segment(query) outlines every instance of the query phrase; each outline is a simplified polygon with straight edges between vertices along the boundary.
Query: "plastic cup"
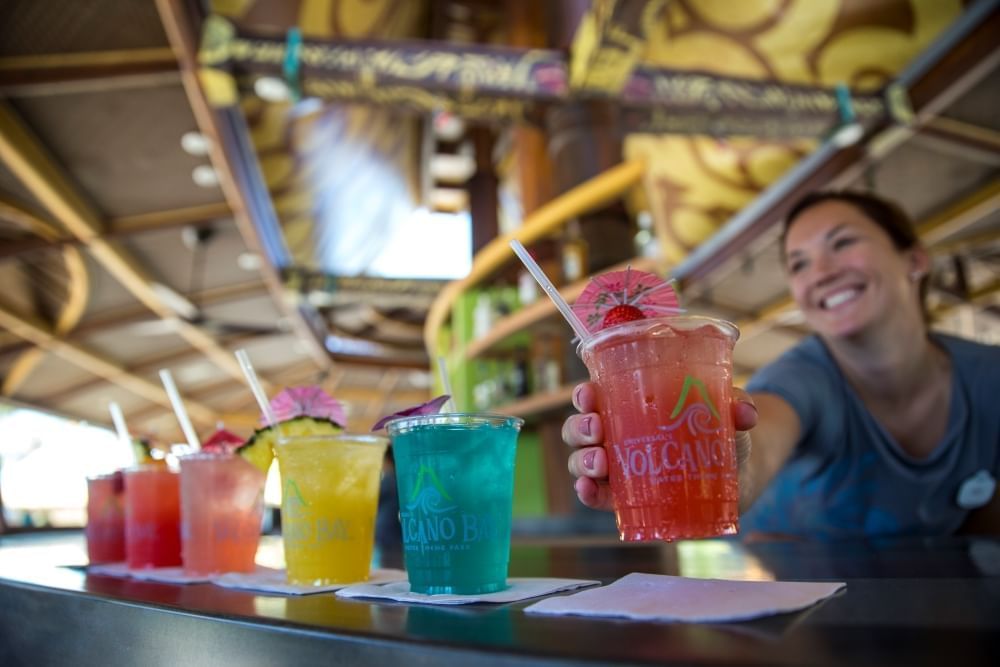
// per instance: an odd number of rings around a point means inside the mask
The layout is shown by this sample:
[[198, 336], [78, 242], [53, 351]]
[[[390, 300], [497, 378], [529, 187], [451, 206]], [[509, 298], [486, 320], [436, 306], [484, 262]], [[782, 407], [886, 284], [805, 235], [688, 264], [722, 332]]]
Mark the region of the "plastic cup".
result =
[[282, 531], [288, 581], [295, 584], [324, 585], [365, 581], [369, 577], [374, 541], [374, 529], [380, 478], [388, 439], [382, 436], [340, 434], [336, 435], [297, 437], [278, 441], [276, 450], [282, 482]]
[[126, 560], [129, 569], [138, 569], [181, 565], [179, 475], [164, 465], [153, 464], [140, 466], [125, 470], [125, 518]]
[[186, 573], [199, 575], [227, 572], [252, 572], [255, 568], [255, 557], [260, 537], [265, 477], [260, 470], [237, 455], [201, 452], [182, 457], [180, 461], [181, 530], [183, 567]]
[[91, 564], [125, 562], [125, 525], [124, 494], [124, 476], [120, 473], [88, 477], [87, 523], [85, 531], [88, 559]]
[[406, 567], [411, 591], [426, 594], [482, 594], [506, 589], [510, 547], [514, 465], [517, 436], [524, 420], [497, 415], [454, 413], [403, 418], [389, 422], [387, 428], [393, 443]]
[[621, 539], [625, 541], [666, 540], [706, 537], [738, 533], [738, 484], [733, 421], [731, 416], [732, 350], [739, 332], [731, 323], [706, 317], [675, 316], [630, 322], [608, 328], [580, 344], [578, 351], [597, 387], [598, 409], [603, 425], [609, 469], [609, 480]]

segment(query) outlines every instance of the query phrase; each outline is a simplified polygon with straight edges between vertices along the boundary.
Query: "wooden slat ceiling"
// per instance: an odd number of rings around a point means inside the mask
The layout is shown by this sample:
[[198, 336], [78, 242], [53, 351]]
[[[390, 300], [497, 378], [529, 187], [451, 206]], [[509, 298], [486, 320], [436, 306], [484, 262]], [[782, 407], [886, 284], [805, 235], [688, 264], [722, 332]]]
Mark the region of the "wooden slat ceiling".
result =
[[[243, 430], [253, 425], [256, 411], [231, 353], [245, 347], [270, 385], [318, 382], [347, 402], [353, 426], [362, 430], [379, 415], [427, 399], [429, 379], [420, 322], [440, 284], [417, 295], [346, 285], [331, 296], [321, 324], [338, 337], [380, 343], [387, 354], [368, 360], [317, 352], [315, 309], [285, 301], [283, 278], [272, 265], [245, 271], [238, 263], [267, 250], [253, 223], [262, 210], [282, 221], [297, 250], [309, 251], [313, 192], [292, 177], [311, 163], [288, 151], [295, 126], [267, 124], [268, 107], [248, 98], [236, 116], [210, 109], [195, 79], [197, 36], [191, 2], [8, 0], [0, 4], [0, 236], [0, 373], [6, 398], [107, 425], [107, 401], [119, 401], [135, 427], [174, 441], [178, 431], [155, 373], [169, 366], [201, 428], [221, 418]], [[892, 150], [860, 152], [839, 175], [840, 187], [871, 187], [900, 200], [920, 222], [942, 268], [935, 296], [942, 316], [969, 307], [982, 319], [997, 317], [997, 194], [1000, 160], [999, 81], [993, 57], [969, 86], [938, 91], [940, 104], [918, 133]], [[904, 31], [897, 55], [869, 71], [858, 65], [858, 86], [874, 88], [923, 48], [962, 10], [961, 3], [893, 0], [869, 18], [852, 12], [853, 3], [835, 3], [840, 14], [821, 17], [828, 39], [810, 46], [809, 54], [794, 52], [781, 7], [719, 14], [717, 4], [693, 2], [646, 3], [659, 29], [616, 70], [601, 70], [593, 53], [575, 83], [582, 91], [624, 82], [632, 68], [673, 66], [823, 86], [836, 82], [828, 50], [852, 30]], [[709, 233], [811, 150], [813, 143], [718, 141], [709, 137], [630, 136], [632, 153], [654, 155], [646, 181], [646, 202], [661, 229], [677, 235], [684, 217], [704, 215]], [[280, 2], [214, 2], [242, 27], [283, 35], [287, 28], [302, 23], [315, 38], [431, 36], [457, 43], [497, 44], [520, 39], [505, 32], [503, 2]], [[805, 335], [786, 297], [773, 228], [741, 248], [690, 289], [693, 308], [738, 320], [743, 332], [736, 363], [745, 375]], [[373, 160], [381, 154], [401, 173], [407, 169], [408, 143], [387, 141], [391, 120], [363, 122], [366, 109], [329, 105], [330, 114], [348, 130], [382, 128], [367, 145]], [[217, 139], [209, 156], [190, 156], [180, 148], [180, 135], [197, 128]], [[179, 317], [160, 285], [183, 297], [198, 310], [189, 321]], [[191, 171], [211, 165], [219, 171], [220, 187], [195, 186]], [[963, 264], [968, 282], [957, 289], [951, 267]], [[325, 201], [336, 204], [358, 190], [346, 187]], [[242, 128], [242, 153], [234, 147], [233, 128]], [[663, 191], [684, 194], [670, 203], [656, 199]], [[418, 173], [398, 177], [412, 189]], [[611, 29], [597, 33], [599, 45], [610, 39]], [[712, 44], [712, 58], [694, 58]], [[466, 24], [452, 19], [465, 7]]]

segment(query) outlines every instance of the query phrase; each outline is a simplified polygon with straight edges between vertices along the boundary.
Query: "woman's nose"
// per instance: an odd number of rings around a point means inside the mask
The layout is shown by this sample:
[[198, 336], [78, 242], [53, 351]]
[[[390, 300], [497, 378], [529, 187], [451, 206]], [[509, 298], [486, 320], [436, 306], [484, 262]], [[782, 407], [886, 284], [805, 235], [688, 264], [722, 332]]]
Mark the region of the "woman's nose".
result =
[[834, 261], [830, 254], [825, 252], [818, 252], [811, 263], [811, 278], [814, 283], [820, 284], [831, 278], [836, 272], [836, 266]]

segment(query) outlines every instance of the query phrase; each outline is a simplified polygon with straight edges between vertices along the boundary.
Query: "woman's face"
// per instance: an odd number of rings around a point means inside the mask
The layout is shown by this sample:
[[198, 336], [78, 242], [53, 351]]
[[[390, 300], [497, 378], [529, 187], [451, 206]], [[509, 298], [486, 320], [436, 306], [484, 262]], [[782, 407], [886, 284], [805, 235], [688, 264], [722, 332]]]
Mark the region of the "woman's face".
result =
[[828, 338], [849, 337], [863, 332], [878, 322], [911, 309], [920, 315], [917, 295], [920, 276], [926, 271], [926, 255], [921, 249], [898, 251], [886, 232], [852, 204], [831, 199], [807, 209], [793, 223], [785, 239], [786, 264], [792, 295], [811, 327], [819, 334]]

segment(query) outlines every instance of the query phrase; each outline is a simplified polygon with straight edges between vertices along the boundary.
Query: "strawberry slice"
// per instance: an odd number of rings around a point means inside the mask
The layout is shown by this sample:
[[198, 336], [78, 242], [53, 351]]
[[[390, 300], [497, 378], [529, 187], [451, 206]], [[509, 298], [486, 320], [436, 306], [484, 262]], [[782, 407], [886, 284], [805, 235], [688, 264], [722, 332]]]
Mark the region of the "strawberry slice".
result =
[[626, 322], [645, 319], [645, 316], [639, 308], [628, 304], [618, 305], [612, 308], [606, 313], [602, 323], [602, 328], [605, 328]]

